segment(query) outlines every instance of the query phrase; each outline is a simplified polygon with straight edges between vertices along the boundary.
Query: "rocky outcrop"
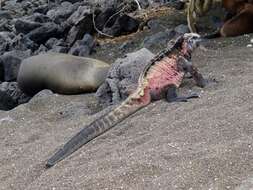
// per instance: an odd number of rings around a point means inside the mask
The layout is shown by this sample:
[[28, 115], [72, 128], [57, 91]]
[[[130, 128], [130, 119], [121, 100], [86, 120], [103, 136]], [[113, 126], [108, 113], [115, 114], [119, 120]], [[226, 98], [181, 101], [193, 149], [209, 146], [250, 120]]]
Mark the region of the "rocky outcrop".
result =
[[137, 87], [139, 75], [144, 68], [155, 55], [148, 50], [144, 48], [132, 53], [127, 54], [124, 58], [120, 58], [115, 61], [112, 65], [108, 73], [104, 83], [100, 86], [96, 93], [96, 96], [99, 97], [100, 101], [106, 105], [115, 104], [127, 98]]
[[18, 86], [17, 82], [4, 82], [0, 84], [0, 110], [10, 110], [21, 104], [25, 103], [29, 101], [31, 97], [30, 97], [22, 92]]
[[12, 81], [16, 81], [20, 65], [23, 59], [27, 58], [31, 56], [31, 51], [29, 50], [25, 51], [13, 50], [14, 51], [6, 52], [1, 56], [0, 57], [0, 68], [4, 69], [3, 70], [2, 73], [2, 77], [0, 73], [0, 79], [2, 79], [2, 81], [6, 81], [8, 82]]

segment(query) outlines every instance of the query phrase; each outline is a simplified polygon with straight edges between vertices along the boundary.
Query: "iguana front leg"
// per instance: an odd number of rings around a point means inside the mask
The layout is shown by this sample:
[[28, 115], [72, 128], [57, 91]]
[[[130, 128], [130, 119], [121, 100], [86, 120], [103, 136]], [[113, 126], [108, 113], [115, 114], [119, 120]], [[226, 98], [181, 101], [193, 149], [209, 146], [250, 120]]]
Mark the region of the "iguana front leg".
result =
[[182, 56], [180, 56], [179, 64], [178, 64], [180, 68], [178, 69], [183, 69], [185, 72], [189, 72], [191, 74], [197, 85], [198, 86], [202, 88], [206, 86], [207, 81], [204, 78], [201, 73], [199, 73], [198, 69], [194, 66], [193, 65], [191, 61], [189, 61]]
[[[182, 70], [187, 73], [188, 72], [191, 74], [197, 85], [198, 86], [203, 88], [206, 84], [206, 81], [196, 67], [193, 66], [192, 62], [187, 60], [185, 57], [181, 56], [180, 55], [178, 62], [178, 69], [181, 70]], [[185, 96], [178, 96], [176, 91], [177, 87], [174, 85], [170, 85], [167, 89], [166, 100], [169, 102], [175, 102], [173, 101], [180, 102], [187, 102], [189, 98], [190, 99], [193, 98], [197, 98], [200, 96], [196, 93], [193, 93], [189, 95]]]
[[189, 69], [188, 71], [193, 77], [193, 78], [195, 81], [197, 85], [198, 86], [202, 88], [203, 88], [205, 87], [207, 82], [203, 77], [201, 73], [200, 74], [198, 70], [195, 66], [191, 65], [188, 69]]

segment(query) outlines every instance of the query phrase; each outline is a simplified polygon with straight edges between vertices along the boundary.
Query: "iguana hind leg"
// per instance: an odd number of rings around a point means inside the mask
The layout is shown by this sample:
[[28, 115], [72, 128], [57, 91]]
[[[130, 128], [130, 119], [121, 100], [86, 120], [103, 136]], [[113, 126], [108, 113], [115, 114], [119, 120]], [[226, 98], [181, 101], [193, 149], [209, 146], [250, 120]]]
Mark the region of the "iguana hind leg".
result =
[[189, 98], [190, 99], [195, 98], [199, 98], [199, 95], [197, 93], [193, 93], [187, 96], [178, 96], [176, 90], [177, 89], [175, 85], [172, 85], [168, 87], [166, 96], [166, 100], [169, 102], [187, 102]]

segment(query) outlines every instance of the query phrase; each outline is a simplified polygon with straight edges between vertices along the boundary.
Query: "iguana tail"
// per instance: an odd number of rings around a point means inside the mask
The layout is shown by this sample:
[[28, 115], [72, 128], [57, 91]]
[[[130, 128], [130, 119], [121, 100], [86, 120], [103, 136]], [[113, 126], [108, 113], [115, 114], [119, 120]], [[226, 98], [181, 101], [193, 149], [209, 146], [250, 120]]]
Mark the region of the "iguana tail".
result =
[[96, 120], [84, 128], [73, 137], [59, 150], [47, 161], [46, 166], [47, 168], [51, 167], [71, 154], [77, 150], [85, 144], [93, 139], [98, 136], [102, 134], [123, 120], [128, 116], [134, 113], [138, 110], [147, 105], [150, 103], [150, 97], [149, 93], [142, 92], [145, 94], [141, 94], [137, 92], [129, 97], [115, 109]]

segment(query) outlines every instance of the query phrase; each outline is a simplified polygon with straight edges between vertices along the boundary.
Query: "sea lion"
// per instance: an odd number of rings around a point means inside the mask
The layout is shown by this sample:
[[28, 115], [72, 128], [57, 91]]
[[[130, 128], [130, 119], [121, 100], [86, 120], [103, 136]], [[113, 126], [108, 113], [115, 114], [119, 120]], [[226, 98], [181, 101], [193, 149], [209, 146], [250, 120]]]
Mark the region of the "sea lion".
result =
[[44, 89], [49, 89], [56, 93], [65, 94], [75, 94], [95, 91], [99, 86], [105, 79], [109, 68], [108, 64], [102, 61], [94, 59], [83, 57], [74, 56], [66, 54], [54, 53], [48, 53], [46, 54], [42, 54], [30, 57], [22, 61], [18, 74], [17, 80], [18, 84], [22, 91], [29, 95], [33, 95], [40, 91]]
[[222, 0], [222, 6], [224, 7], [227, 12], [226, 18], [221, 28], [220, 28], [215, 32], [211, 34], [205, 36], [205, 38], [209, 39], [219, 37], [228, 37], [237, 36], [250, 33], [253, 33], [253, 0]]

